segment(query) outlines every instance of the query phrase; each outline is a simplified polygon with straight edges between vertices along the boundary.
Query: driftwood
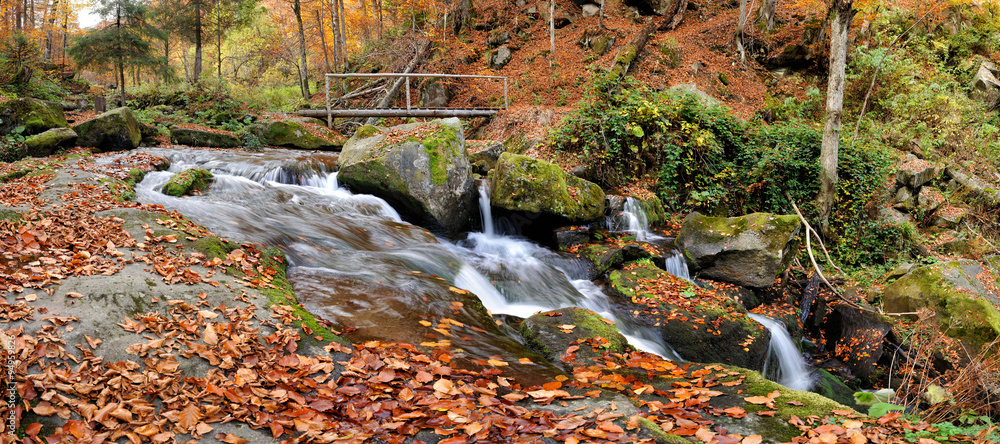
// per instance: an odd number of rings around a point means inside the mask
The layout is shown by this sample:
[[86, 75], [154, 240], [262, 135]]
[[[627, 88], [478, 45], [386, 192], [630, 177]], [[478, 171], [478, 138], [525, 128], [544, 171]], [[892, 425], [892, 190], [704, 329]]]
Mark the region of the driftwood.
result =
[[[431, 41], [424, 39], [418, 44], [416, 53], [402, 73], [405, 74], [411, 73], [423, 60], [429, 51]], [[378, 104], [375, 108], [387, 108], [393, 102], [401, 87], [405, 81], [405, 77], [401, 77], [396, 80], [388, 91], [386, 95]], [[373, 125], [376, 121], [378, 117], [371, 117], [367, 119], [366, 124]]]

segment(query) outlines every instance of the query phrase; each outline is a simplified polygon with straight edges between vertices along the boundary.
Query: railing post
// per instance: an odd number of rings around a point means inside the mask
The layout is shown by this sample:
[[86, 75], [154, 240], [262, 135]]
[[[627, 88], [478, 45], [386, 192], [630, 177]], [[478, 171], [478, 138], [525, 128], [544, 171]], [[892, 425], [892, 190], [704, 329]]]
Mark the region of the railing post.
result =
[[406, 83], [405, 81], [406, 87], [406, 95], [407, 107], [407, 111], [410, 111], [411, 107], [410, 102], [410, 78], [408, 75], [405, 77]]
[[328, 73], [324, 75], [325, 79], [325, 84], [326, 102], [327, 120], [328, 128], [332, 130], [332, 116], [330, 98], [330, 77]]
[[506, 109], [509, 108], [508, 87], [508, 81], [506, 75], [504, 78], [504, 88], [505, 104], [504, 108]]

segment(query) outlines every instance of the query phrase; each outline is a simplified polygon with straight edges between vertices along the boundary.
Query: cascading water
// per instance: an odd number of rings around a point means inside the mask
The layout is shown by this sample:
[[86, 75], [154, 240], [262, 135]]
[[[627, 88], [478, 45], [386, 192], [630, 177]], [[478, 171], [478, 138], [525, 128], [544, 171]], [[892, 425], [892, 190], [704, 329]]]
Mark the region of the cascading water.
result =
[[[771, 338], [767, 357], [765, 361], [763, 374], [771, 378], [776, 377], [779, 383], [794, 390], [808, 390], [812, 387], [813, 381], [812, 376], [801, 354], [783, 324], [766, 316], [750, 313], [751, 318], [769, 330]], [[770, 367], [777, 367], [777, 374], [771, 374]], [[777, 366], [772, 365], [771, 360], [772, 356], [777, 359]]]
[[[668, 345], [664, 344], [655, 331], [618, 318], [612, 311], [608, 297], [603, 290], [584, 276], [573, 276], [574, 264], [549, 250], [521, 238], [499, 235], [492, 231], [493, 225], [488, 182], [484, 181], [479, 185], [481, 215], [483, 219], [484, 232], [470, 233], [467, 239], [455, 252], [493, 280], [493, 285], [486, 281], [477, 281], [482, 275], [465, 275], [461, 273], [456, 285], [480, 295], [483, 302], [492, 312], [527, 317], [539, 311], [546, 311], [573, 306], [587, 308], [614, 322], [630, 343], [637, 348], [669, 359], [682, 360]], [[498, 307], [489, 305], [500, 301]]]
[[615, 232], [624, 232], [631, 233], [637, 240], [645, 242], [650, 242], [662, 239], [662, 237], [652, 232], [649, 226], [648, 217], [641, 203], [636, 199], [632, 197], [627, 197], [623, 205], [623, 211], [617, 214], [608, 217], [607, 224], [609, 230]]
[[682, 252], [674, 250], [672, 256], [664, 258], [664, 271], [665, 271], [677, 277], [690, 281], [692, 281], [687, 264]]

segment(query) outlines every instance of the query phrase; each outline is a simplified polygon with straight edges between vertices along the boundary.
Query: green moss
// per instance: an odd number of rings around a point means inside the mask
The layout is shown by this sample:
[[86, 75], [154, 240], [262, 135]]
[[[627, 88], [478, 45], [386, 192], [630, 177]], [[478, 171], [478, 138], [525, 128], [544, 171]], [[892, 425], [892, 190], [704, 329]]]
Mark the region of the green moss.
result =
[[356, 130], [355, 137], [358, 139], [362, 139], [370, 137], [376, 134], [381, 133], [380, 129], [372, 125], [364, 125]]
[[32, 172], [32, 169], [28, 168], [22, 169], [13, 171], [4, 175], [0, 175], [0, 183], [5, 183], [22, 178]]
[[199, 168], [192, 168], [176, 174], [163, 186], [162, 190], [163, 194], [178, 197], [191, 194], [192, 192], [199, 191], [206, 191], [214, 176], [209, 171]]
[[229, 253], [241, 247], [236, 243], [227, 241], [213, 236], [208, 237], [204, 237], [197, 239], [191, 247], [204, 254], [209, 258], [216, 258], [225, 259]]
[[663, 431], [663, 429], [652, 421], [644, 417], [638, 417], [638, 424], [641, 429], [649, 434], [657, 443], [680, 444], [689, 444], [692, 442], [678, 435], [672, 435]]
[[324, 342], [337, 342], [346, 345], [350, 343], [347, 339], [336, 335], [328, 327], [324, 326], [316, 316], [303, 308], [298, 302], [293, 289], [286, 276], [287, 264], [287, 258], [278, 250], [271, 247], [262, 252], [260, 267], [265, 270], [271, 269], [275, 271], [271, 285], [275, 288], [262, 288], [261, 293], [268, 298], [267, 309], [276, 304], [290, 306], [295, 317], [302, 319], [301, 323], [312, 330], [312, 334], [302, 333], [299, 343], [300, 347], [307, 345], [320, 346], [326, 345], [317, 341], [316, 336], [321, 337]]
[[430, 167], [432, 183], [436, 185], [443, 185], [447, 180], [448, 175], [447, 171], [447, 167], [449, 163], [448, 158], [454, 156], [458, 156], [460, 153], [458, 148], [460, 145], [457, 134], [457, 129], [451, 125], [443, 124], [439, 124], [437, 130], [430, 136], [422, 140], [424, 150], [430, 158]]
[[491, 176], [493, 180], [492, 205], [513, 211], [554, 214], [565, 218], [571, 223], [588, 223], [603, 217], [604, 207], [604, 194], [598, 185], [567, 174], [556, 164], [505, 151], [501, 156], [498, 163]]
[[4, 220], [19, 221], [22, 217], [22, 213], [14, 210], [4, 209], [0, 209], [0, 220]]
[[[741, 373], [744, 377], [744, 396], [766, 396], [777, 390], [782, 394], [775, 399], [774, 409], [777, 413], [772, 417], [757, 416], [757, 412], [773, 409], [765, 405], [747, 404], [743, 406], [747, 413], [757, 417], [761, 430], [767, 430], [769, 437], [781, 442], [789, 442], [801, 434], [800, 430], [787, 422], [793, 415], [803, 419], [813, 415], [820, 417], [829, 416], [834, 409], [850, 409], [848, 407], [815, 393], [797, 391], [786, 388], [772, 381], [768, 380], [755, 371], [734, 367], [731, 369]], [[796, 405], [788, 404], [792, 399], [804, 405]]]

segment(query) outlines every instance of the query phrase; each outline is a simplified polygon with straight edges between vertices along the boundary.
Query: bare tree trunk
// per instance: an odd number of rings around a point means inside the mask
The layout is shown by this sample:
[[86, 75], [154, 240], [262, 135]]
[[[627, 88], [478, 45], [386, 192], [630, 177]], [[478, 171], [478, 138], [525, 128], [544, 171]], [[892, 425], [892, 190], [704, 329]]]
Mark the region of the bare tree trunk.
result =
[[747, 6], [748, 0], [740, 0], [738, 22], [735, 37], [735, 41], [740, 57], [740, 61], [741, 65], [745, 65], [746, 54], [745, 47], [743, 42], [747, 17]]
[[327, 45], [325, 38], [325, 31], [321, 13], [318, 8], [315, 13], [322, 45], [326, 72], [331, 72], [331, 69], [328, 52]]
[[555, 0], [550, 0], [549, 11], [550, 18], [549, 23], [550, 45], [550, 66], [554, 63], [556, 59], [555, 49], [555, 37], [554, 30], [555, 32], [554, 21], [554, 14]]
[[453, 13], [453, 20], [454, 34], [459, 35], [468, 24], [471, 18], [472, 0], [458, 0]]
[[300, 55], [300, 87], [304, 100], [309, 100], [311, 95], [309, 90], [308, 75], [307, 56], [305, 39], [303, 22], [301, 12], [301, 5], [300, 0], [294, 0], [293, 5], [293, 11], [297, 20]]
[[820, 177], [821, 189], [816, 199], [820, 210], [820, 225], [824, 235], [830, 236], [829, 218], [835, 202], [838, 177], [837, 169], [839, 144], [848, 43], [848, 30], [854, 14], [853, 0], [834, 0], [830, 6], [831, 38], [828, 86], [824, 129], [820, 157]]
[[768, 32], [772, 31], [774, 27], [774, 23], [777, 3], [777, 0], [762, 0], [762, 1], [758, 16], [759, 20], [764, 23]]
[[604, 29], [603, 20], [605, 4], [605, 0], [601, 0], [600, 6], [599, 17], [599, 27], [600, 29]]
[[343, 66], [345, 70], [347, 69], [348, 59], [346, 37], [346, 15], [344, 7], [344, 0], [336, 0], [339, 5], [339, 15], [338, 15], [340, 27], [339, 34], [340, 32], [340, 47]]
[[195, 57], [193, 69], [193, 82], [196, 86], [199, 82], [202, 69], [202, 32], [201, 9], [201, 0], [194, 0], [195, 8]]

